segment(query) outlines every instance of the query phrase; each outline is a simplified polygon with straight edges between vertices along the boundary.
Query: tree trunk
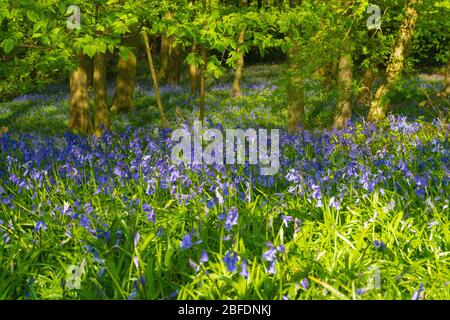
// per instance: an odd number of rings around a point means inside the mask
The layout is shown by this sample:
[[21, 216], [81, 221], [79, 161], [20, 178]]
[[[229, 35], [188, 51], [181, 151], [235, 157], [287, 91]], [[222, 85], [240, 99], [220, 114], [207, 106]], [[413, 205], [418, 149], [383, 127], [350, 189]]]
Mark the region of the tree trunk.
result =
[[169, 58], [169, 67], [166, 74], [166, 79], [168, 84], [171, 85], [177, 85], [180, 83], [181, 69], [182, 62], [183, 56], [183, 51], [180, 45], [173, 46], [173, 45], [176, 40], [176, 36], [172, 36], [171, 39], [171, 48]]
[[[173, 49], [172, 45], [175, 39], [175, 36], [168, 36], [166, 32], [163, 32], [161, 39], [161, 46], [160, 50], [159, 63], [158, 78], [160, 82], [164, 82], [168, 81], [168, 74], [170, 71], [172, 61], [171, 60], [171, 56], [173, 53], [174, 47]], [[171, 12], [167, 12], [164, 18], [168, 20], [172, 20], [173, 16]]]
[[[190, 64], [189, 67], [189, 75], [191, 90], [193, 94], [198, 94], [199, 86], [199, 70], [198, 66], [194, 64]], [[194, 44], [191, 49], [191, 53], [195, 53], [197, 52], [197, 48], [195, 44]]]
[[171, 48], [171, 37], [166, 36], [165, 32], [161, 38], [161, 44], [159, 60], [159, 64], [158, 77], [160, 81], [166, 81], [167, 77], [167, 72], [169, 65], [170, 54]]
[[241, 47], [245, 40], [245, 31], [244, 30], [240, 32], [239, 31], [237, 42], [237, 52], [239, 55], [235, 71], [234, 80], [232, 86], [232, 91], [231, 93], [232, 97], [236, 97], [240, 96], [241, 92], [241, 87], [240, 85], [243, 73], [244, 63], [244, 54]]
[[360, 84], [359, 93], [357, 100], [357, 104], [360, 106], [370, 106], [371, 98], [372, 100], [372, 88], [375, 77], [375, 75], [374, 71], [372, 67], [368, 67], [364, 72], [362, 80]]
[[200, 50], [200, 54], [203, 61], [203, 63], [200, 68], [200, 110], [199, 119], [202, 123], [203, 125], [204, 117], [205, 105], [206, 87], [205, 89], [206, 83], [206, 74], [205, 76], [206, 71], [207, 57], [207, 52], [204, 46], [201, 46]]
[[295, 44], [292, 48], [289, 49], [288, 56], [288, 74], [289, 78], [288, 83], [288, 129], [289, 133], [293, 133], [301, 129], [304, 124], [305, 109], [304, 82], [299, 69], [300, 67], [297, 61], [296, 61], [299, 50], [299, 45]]
[[[300, 64], [298, 60], [298, 56], [300, 51], [300, 43], [296, 42], [288, 51], [288, 88], [287, 92], [288, 98], [288, 117], [287, 122], [288, 132], [292, 134], [293, 133], [301, 130], [304, 125], [305, 111], [305, 104], [304, 81], [301, 72]], [[290, 0], [288, 5], [292, 8], [302, 5], [302, 0]], [[290, 30], [289, 34], [293, 34], [293, 30]]]
[[149, 67], [151, 72], [151, 76], [153, 81], [153, 86], [156, 100], [159, 111], [164, 125], [167, 129], [169, 126], [169, 124], [167, 119], [165, 115], [162, 103], [159, 92], [158, 80], [155, 68], [154, 66], [153, 59], [149, 42], [147, 32], [144, 32], [143, 37], [144, 35], [144, 42], [145, 44], [148, 61]]
[[344, 127], [351, 118], [352, 112], [353, 67], [352, 57], [351, 53], [351, 49], [346, 45], [341, 54], [339, 59], [338, 76], [338, 82], [339, 98], [337, 106], [338, 113], [336, 115], [334, 120], [333, 127], [340, 129]]
[[442, 95], [445, 97], [450, 97], [450, 59], [449, 59], [446, 65], [444, 73], [444, 88], [442, 92]]
[[390, 57], [387, 68], [385, 82], [379, 87], [371, 104], [368, 116], [368, 121], [375, 122], [385, 118], [388, 109], [388, 105], [386, 98], [389, 93], [392, 86], [399, 77], [404, 66], [405, 59], [407, 52], [411, 45], [413, 34], [418, 16], [418, 12], [413, 6], [421, 0], [410, 0], [406, 9], [405, 17], [400, 29], [400, 33], [396, 41], [395, 47]]
[[89, 61], [87, 57], [81, 54], [77, 56], [78, 66], [70, 75], [70, 117], [69, 128], [82, 133], [90, 133], [92, 129], [92, 122], [90, 118], [89, 111], [88, 88], [88, 77]]
[[131, 49], [127, 59], [119, 58], [118, 68], [118, 72], [116, 80], [116, 86], [115, 93], [111, 107], [111, 111], [116, 112], [129, 112], [134, 110], [134, 93], [136, 81], [136, 56], [133, 49]]
[[110, 127], [110, 122], [107, 92], [106, 77], [106, 55], [102, 53], [97, 53], [94, 58], [93, 75], [94, 98], [95, 114], [95, 134], [100, 137], [106, 129], [107, 131]]

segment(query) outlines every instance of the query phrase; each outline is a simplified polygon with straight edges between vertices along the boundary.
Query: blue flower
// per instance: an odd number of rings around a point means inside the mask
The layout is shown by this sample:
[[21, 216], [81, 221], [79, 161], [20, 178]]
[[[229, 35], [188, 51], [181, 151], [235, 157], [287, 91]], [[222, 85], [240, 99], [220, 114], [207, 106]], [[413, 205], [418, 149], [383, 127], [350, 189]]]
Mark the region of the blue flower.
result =
[[136, 288], [135, 290], [133, 290], [129, 297], [128, 296], [127, 300], [133, 300], [136, 296], [138, 292]]
[[284, 216], [281, 216], [283, 223], [287, 229], [289, 222], [293, 221], [293, 217], [292, 216], [288, 216], [282, 215]]
[[269, 268], [265, 271], [269, 274], [275, 274], [276, 272], [276, 261], [272, 261]]
[[196, 273], [200, 270], [200, 266], [193, 261], [193, 260], [189, 258], [189, 265], [194, 269]]
[[425, 289], [424, 290], [424, 285], [425, 284], [421, 283], [419, 289], [414, 292], [412, 296], [411, 300], [419, 300], [420, 298], [420, 293], [424, 291]]
[[248, 279], [249, 274], [248, 269], [248, 264], [246, 260], [243, 260], [241, 264], [241, 270], [239, 274], [246, 279]]
[[362, 295], [366, 293], [367, 291], [367, 289], [365, 288], [359, 288], [358, 290], [357, 288], [356, 294], [358, 295]]
[[45, 230], [47, 229], [47, 227], [45, 223], [46, 222], [40, 221], [39, 220], [36, 224], [35, 229], [34, 227], [34, 232], [38, 232], [40, 229]]
[[206, 263], [208, 260], [208, 254], [204, 251], [201, 252], [200, 262], [202, 263]]
[[138, 243], [140, 239], [140, 234], [137, 232], [136, 232], [133, 240], [134, 246], [135, 247], [137, 247]]
[[99, 271], [97, 275], [97, 278], [100, 279], [103, 275], [106, 269], [103, 267], [99, 270]]
[[184, 238], [180, 241], [180, 245], [182, 250], [191, 248], [193, 246], [202, 243], [202, 240], [199, 240], [193, 243], [192, 240], [191, 234], [189, 232], [187, 235], [183, 237]]
[[385, 243], [383, 241], [375, 240], [373, 244], [374, 244], [374, 246], [378, 249], [385, 249], [386, 247]]
[[229, 272], [235, 272], [237, 269], [237, 265], [236, 265], [238, 258], [237, 253], [231, 251], [227, 252], [227, 253], [223, 259], [223, 261], [226, 265], [227, 268]]
[[154, 210], [151, 206], [147, 204], [143, 204], [143, 211], [147, 213], [147, 221], [153, 221], [151, 222], [156, 223], [156, 216], [154, 212]]
[[306, 291], [309, 287], [309, 283], [308, 278], [305, 277], [300, 283], [300, 284]]
[[206, 206], [208, 209], [212, 209], [214, 207], [215, 203], [213, 199], [212, 199], [208, 201], [207, 200]]
[[231, 229], [233, 226], [238, 224], [238, 212], [237, 208], [233, 207], [234, 208], [231, 208], [227, 215], [225, 222], [225, 228], [227, 231], [231, 230]]

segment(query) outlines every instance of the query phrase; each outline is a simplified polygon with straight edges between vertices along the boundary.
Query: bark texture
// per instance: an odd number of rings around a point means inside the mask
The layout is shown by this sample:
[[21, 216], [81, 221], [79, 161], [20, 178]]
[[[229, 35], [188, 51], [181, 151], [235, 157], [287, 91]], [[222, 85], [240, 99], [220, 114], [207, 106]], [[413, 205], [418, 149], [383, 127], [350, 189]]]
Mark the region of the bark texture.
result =
[[107, 131], [110, 127], [110, 119], [109, 112], [107, 91], [106, 76], [106, 55], [102, 53], [97, 53], [94, 58], [93, 75], [94, 98], [95, 114], [95, 134], [100, 137], [106, 129]]
[[411, 45], [413, 33], [416, 26], [418, 16], [418, 12], [413, 6], [421, 1], [417, 0], [409, 0], [407, 6], [405, 16], [401, 26], [399, 35], [392, 53], [389, 60], [386, 72], [386, 78], [383, 84], [378, 89], [371, 104], [368, 116], [368, 121], [375, 122], [385, 118], [388, 110], [388, 105], [386, 98], [390, 91], [392, 86], [399, 77], [404, 67], [405, 59]]
[[241, 82], [243, 74], [244, 66], [244, 54], [241, 47], [245, 40], [245, 32], [244, 30], [240, 32], [239, 31], [237, 42], [237, 49], [236, 49], [239, 56], [236, 66], [234, 78], [232, 86], [232, 91], [231, 93], [232, 97], [237, 97], [241, 95]]
[[89, 111], [88, 88], [88, 81], [89, 59], [81, 54], [76, 57], [79, 66], [70, 74], [70, 114], [69, 129], [85, 134], [92, 132], [92, 122], [90, 118]]

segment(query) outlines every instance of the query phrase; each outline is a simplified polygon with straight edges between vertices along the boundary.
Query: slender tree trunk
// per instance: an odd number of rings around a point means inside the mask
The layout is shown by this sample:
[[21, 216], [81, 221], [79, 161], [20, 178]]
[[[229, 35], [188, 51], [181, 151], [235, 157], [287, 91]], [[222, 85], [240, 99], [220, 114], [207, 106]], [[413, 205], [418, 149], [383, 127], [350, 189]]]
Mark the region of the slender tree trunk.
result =
[[168, 37], [164, 32], [161, 38], [161, 45], [159, 58], [159, 62], [158, 79], [161, 81], [166, 81], [167, 77], [167, 72], [169, 65], [170, 54], [171, 48], [171, 37]]
[[97, 136], [101, 136], [106, 129], [107, 131], [110, 127], [110, 120], [108, 102], [106, 79], [106, 55], [102, 53], [97, 53], [94, 58], [93, 75], [94, 98], [95, 114], [95, 132]]
[[371, 66], [364, 71], [362, 80], [361, 81], [359, 90], [359, 94], [357, 100], [357, 104], [361, 106], [370, 106], [370, 104], [372, 97], [372, 88], [375, 77], [374, 69]]
[[[301, 130], [304, 125], [305, 113], [305, 104], [304, 81], [301, 72], [301, 67], [298, 60], [301, 47], [300, 48], [300, 43], [294, 43], [288, 52], [288, 87], [287, 91], [288, 101], [288, 117], [287, 125], [289, 134]], [[302, 4], [302, 0], [289, 0], [289, 6], [293, 8]]]
[[[191, 90], [193, 94], [198, 94], [199, 86], [199, 70], [198, 66], [194, 64], [190, 64], [189, 67], [189, 75]], [[194, 44], [191, 49], [191, 53], [195, 53], [197, 52], [197, 48], [195, 44]]]
[[156, 72], [153, 61], [153, 59], [148, 37], [147, 32], [144, 32], [143, 37], [144, 35], [144, 42], [145, 44], [148, 61], [149, 67], [151, 72], [151, 76], [153, 81], [153, 86], [156, 100], [159, 111], [164, 125], [167, 129], [169, 127], [169, 123], [165, 115], [159, 91], [158, 80]]
[[[166, 32], [163, 32], [161, 39], [161, 46], [160, 51], [159, 62], [158, 79], [162, 82], [166, 82], [168, 79], [168, 73], [171, 67], [170, 65], [171, 61], [171, 57], [173, 49], [172, 46], [174, 40], [174, 36], [168, 36]], [[173, 16], [171, 12], [167, 12], [165, 15], [165, 19], [172, 20]]]
[[136, 57], [134, 49], [130, 49], [130, 52], [126, 60], [120, 56], [119, 61], [116, 82], [116, 87], [114, 96], [111, 108], [111, 111], [116, 112], [129, 112], [134, 110], [134, 93], [136, 81]]
[[78, 66], [70, 75], [70, 117], [69, 128], [82, 133], [90, 133], [92, 129], [92, 122], [90, 118], [89, 111], [88, 88], [88, 77], [89, 61], [86, 56], [81, 54], [77, 56]]
[[386, 80], [378, 89], [373, 100], [372, 100], [368, 116], [368, 121], [375, 122], [385, 118], [388, 108], [388, 104], [386, 100], [386, 97], [389, 93], [392, 86], [399, 77], [404, 67], [405, 60], [408, 50], [411, 46], [412, 38], [418, 16], [418, 12], [413, 6], [421, 0], [410, 0], [406, 9], [405, 17], [400, 29], [400, 33], [396, 41], [395, 47], [390, 57], [386, 72]]
[[244, 53], [241, 47], [242, 47], [243, 44], [245, 40], [245, 31], [243, 30], [239, 32], [237, 42], [237, 49], [236, 49], [239, 55], [239, 59], [238, 59], [235, 71], [234, 80], [232, 86], [232, 91], [231, 93], [232, 97], [236, 97], [240, 96], [241, 92], [241, 82], [243, 73], [244, 63]]
[[206, 86], [206, 74], [205, 76], [206, 71], [207, 57], [207, 52], [204, 46], [201, 46], [200, 50], [200, 54], [203, 61], [203, 64], [201, 65], [200, 76], [200, 110], [199, 119], [202, 123], [203, 125], [204, 118], [205, 106]]
[[300, 67], [297, 58], [300, 49], [298, 44], [294, 44], [289, 50], [288, 55], [288, 77], [289, 75], [288, 84], [288, 129], [289, 133], [293, 133], [301, 129], [304, 125], [305, 109], [304, 81], [300, 72]]
[[444, 74], [444, 88], [442, 92], [442, 96], [446, 97], [450, 97], [450, 59], [449, 59], [445, 67]]
[[334, 120], [333, 127], [341, 129], [345, 126], [347, 122], [351, 119], [352, 111], [352, 105], [353, 65], [351, 51], [348, 45], [346, 45], [341, 54], [339, 59], [338, 76], [338, 82], [339, 98], [337, 108], [338, 111], [336, 115]]
[[180, 82], [181, 72], [181, 68], [183, 56], [183, 51], [180, 45], [173, 46], [173, 44], [176, 40], [176, 36], [172, 36], [171, 39], [171, 46], [172, 46], [169, 57], [169, 67], [166, 73], [166, 79], [168, 84], [173, 85], [178, 85]]

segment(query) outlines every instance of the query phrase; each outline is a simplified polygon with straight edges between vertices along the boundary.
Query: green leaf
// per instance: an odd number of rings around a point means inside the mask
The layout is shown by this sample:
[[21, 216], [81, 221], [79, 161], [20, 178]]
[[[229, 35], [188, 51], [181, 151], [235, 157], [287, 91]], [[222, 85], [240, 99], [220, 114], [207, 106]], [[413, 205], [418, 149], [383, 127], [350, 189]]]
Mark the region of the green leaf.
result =
[[97, 47], [94, 45], [88, 45], [83, 48], [83, 53], [87, 55], [91, 58], [95, 55], [97, 51]]
[[3, 42], [3, 48], [6, 54], [8, 54], [13, 50], [15, 46], [15, 42], [14, 39], [9, 39], [11, 38], [7, 39]]

